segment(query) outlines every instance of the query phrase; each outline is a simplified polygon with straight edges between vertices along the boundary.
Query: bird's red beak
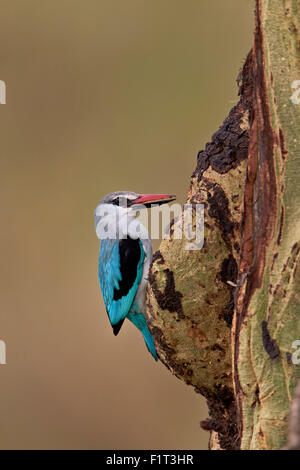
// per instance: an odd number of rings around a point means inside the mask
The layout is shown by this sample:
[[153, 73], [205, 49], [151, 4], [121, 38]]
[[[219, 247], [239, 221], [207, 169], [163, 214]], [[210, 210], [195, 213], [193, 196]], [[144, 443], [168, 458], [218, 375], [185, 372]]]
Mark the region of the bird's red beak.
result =
[[134, 204], [141, 204], [146, 206], [150, 206], [152, 204], [162, 204], [170, 202], [176, 199], [176, 195], [156, 194], [141, 194], [138, 198], [134, 200]]

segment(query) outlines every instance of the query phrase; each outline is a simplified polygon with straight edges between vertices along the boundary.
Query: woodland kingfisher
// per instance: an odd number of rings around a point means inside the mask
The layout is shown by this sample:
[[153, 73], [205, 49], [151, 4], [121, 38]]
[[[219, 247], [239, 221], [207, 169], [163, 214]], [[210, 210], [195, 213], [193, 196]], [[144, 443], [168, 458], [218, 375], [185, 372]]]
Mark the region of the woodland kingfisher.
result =
[[137, 218], [138, 211], [152, 205], [168, 203], [174, 200], [176, 196], [163, 194], [139, 194], [127, 191], [119, 191], [107, 195], [100, 201], [94, 213], [96, 234], [100, 240], [99, 265], [99, 281], [106, 309], [113, 331], [114, 335], [118, 334], [126, 317], [141, 331], [147, 347], [154, 359], [158, 359], [153, 338], [148, 328], [146, 320], [146, 290], [149, 270], [152, 259], [152, 245], [150, 237], [146, 229]]

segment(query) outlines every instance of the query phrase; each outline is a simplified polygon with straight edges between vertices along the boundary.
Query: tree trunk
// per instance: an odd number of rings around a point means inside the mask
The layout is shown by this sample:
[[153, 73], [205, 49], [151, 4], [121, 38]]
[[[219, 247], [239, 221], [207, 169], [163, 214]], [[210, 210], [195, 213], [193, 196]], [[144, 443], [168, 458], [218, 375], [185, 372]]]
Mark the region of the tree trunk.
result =
[[[239, 101], [205, 149], [198, 154], [197, 166], [192, 176], [187, 202], [193, 204], [204, 203], [205, 241], [202, 250], [185, 250], [185, 240], [171, 239], [163, 241], [153, 260], [148, 291], [148, 320], [161, 361], [177, 376], [190, 384], [207, 399], [210, 417], [200, 424], [210, 432], [210, 449], [279, 449], [287, 442], [289, 409], [300, 370], [293, 360], [295, 341], [300, 339], [300, 272], [298, 268], [300, 252], [300, 80], [300, 3], [296, 0], [256, 0], [256, 21], [253, 50], [249, 54], [239, 77]], [[172, 226], [173, 231], [181, 221], [176, 219]]]

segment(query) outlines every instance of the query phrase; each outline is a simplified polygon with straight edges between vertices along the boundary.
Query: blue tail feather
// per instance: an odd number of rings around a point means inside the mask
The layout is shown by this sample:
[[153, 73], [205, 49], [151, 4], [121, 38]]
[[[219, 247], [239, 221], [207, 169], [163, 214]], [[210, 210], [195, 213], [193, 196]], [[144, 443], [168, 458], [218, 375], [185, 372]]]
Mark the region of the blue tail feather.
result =
[[141, 332], [144, 338], [147, 347], [149, 351], [157, 362], [158, 358], [153, 337], [149, 331], [145, 316], [141, 313], [128, 313], [127, 317]]

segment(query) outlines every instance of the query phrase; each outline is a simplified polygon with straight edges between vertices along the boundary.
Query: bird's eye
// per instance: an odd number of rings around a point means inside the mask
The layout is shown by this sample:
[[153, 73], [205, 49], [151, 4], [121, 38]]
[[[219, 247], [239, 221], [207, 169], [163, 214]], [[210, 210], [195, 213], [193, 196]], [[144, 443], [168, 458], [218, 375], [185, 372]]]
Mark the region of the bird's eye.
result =
[[128, 204], [128, 202], [126, 198], [124, 197], [119, 197], [113, 200], [113, 204], [117, 206], [126, 207]]

